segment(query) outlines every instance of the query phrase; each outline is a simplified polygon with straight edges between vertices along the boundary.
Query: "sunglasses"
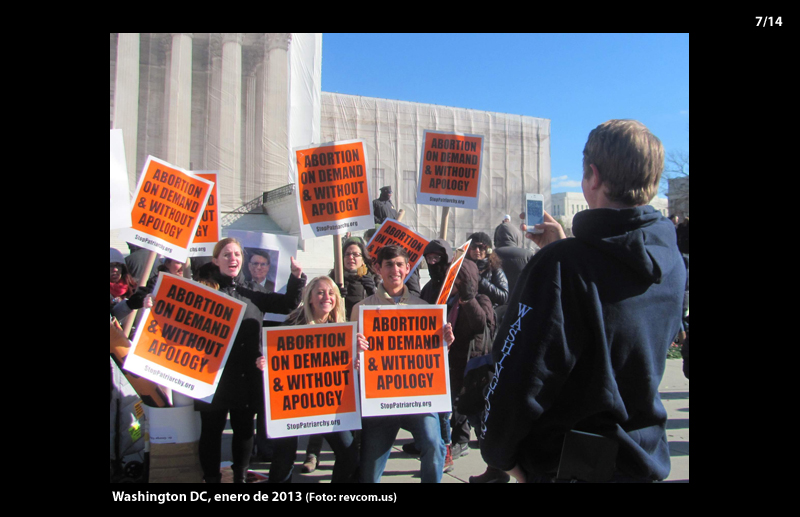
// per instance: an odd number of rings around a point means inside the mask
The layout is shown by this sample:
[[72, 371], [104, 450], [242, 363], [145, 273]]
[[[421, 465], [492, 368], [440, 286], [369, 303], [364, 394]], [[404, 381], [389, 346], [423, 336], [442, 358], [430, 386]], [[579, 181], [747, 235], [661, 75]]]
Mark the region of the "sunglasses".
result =
[[475, 249], [479, 250], [484, 251], [488, 248], [487, 247], [485, 244], [472, 244], [471, 246], [470, 244], [470, 249]]

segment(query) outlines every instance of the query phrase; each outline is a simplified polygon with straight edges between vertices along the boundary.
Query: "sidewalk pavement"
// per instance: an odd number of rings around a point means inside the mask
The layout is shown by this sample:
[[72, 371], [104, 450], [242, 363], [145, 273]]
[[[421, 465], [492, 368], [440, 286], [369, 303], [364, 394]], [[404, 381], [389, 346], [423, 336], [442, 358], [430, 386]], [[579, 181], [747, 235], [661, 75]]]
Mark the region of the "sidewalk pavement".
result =
[[[689, 380], [684, 377], [682, 370], [683, 361], [679, 359], [667, 359], [665, 374], [660, 385], [661, 398], [668, 414], [667, 431], [672, 466], [670, 475], [664, 482], [689, 483]], [[414, 440], [408, 431], [400, 430], [391, 453], [381, 483], [419, 483], [419, 458], [404, 453], [401, 446]], [[300, 437], [292, 483], [330, 483], [335, 455], [324, 441], [319, 465], [314, 473], [301, 474], [308, 437]], [[482, 474], [486, 470], [486, 465], [481, 456], [473, 430], [469, 454], [454, 460], [454, 470], [443, 475], [441, 483], [469, 483], [469, 477]], [[229, 428], [223, 440], [223, 460], [230, 460], [230, 432]], [[250, 470], [264, 475], [268, 474], [269, 463], [252, 463]]]

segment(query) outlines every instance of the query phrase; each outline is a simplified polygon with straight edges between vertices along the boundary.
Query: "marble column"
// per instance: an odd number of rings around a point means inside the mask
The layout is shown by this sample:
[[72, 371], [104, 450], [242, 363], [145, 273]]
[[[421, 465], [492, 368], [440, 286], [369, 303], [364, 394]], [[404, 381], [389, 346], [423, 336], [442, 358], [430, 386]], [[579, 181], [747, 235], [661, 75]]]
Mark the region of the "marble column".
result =
[[[211, 33], [209, 37], [209, 80], [207, 106], [207, 138], [205, 152], [205, 170], [220, 170], [219, 148], [220, 144], [220, 122], [221, 84], [222, 40], [220, 33]], [[227, 203], [227, 199], [220, 192], [220, 203]], [[224, 209], [232, 209], [226, 204]]]
[[263, 49], [252, 46], [243, 48], [244, 107], [244, 139], [242, 148], [243, 156], [243, 179], [241, 187], [241, 194], [244, 199], [253, 199], [263, 192], [260, 178], [257, 174], [257, 159], [261, 153], [257, 151], [261, 141], [257, 136], [258, 127], [257, 122], [261, 118], [257, 111], [257, 69], [263, 58]]
[[190, 165], [191, 115], [192, 69], [192, 33], [171, 33], [171, 55], [169, 72], [167, 132], [166, 160], [170, 163], [188, 170]]
[[140, 37], [139, 33], [119, 33], [117, 47], [115, 90], [113, 124], [115, 129], [122, 129], [130, 192], [135, 189], [139, 172], [137, 168], [137, 145], [139, 94], [139, 71]]
[[271, 190], [286, 185], [289, 181], [289, 151], [288, 147], [289, 133], [288, 129], [289, 117], [289, 72], [288, 51], [291, 40], [291, 33], [268, 33], [265, 42], [265, 62], [263, 140], [263, 160], [265, 179], [265, 190]]
[[[243, 33], [223, 33], [222, 39], [221, 87], [220, 98], [219, 135], [219, 169], [220, 175], [231, 178], [232, 182], [228, 188], [234, 188], [240, 180], [241, 166], [241, 109], [242, 73], [242, 49]], [[228, 196], [229, 200], [233, 198], [234, 191], [220, 192], [220, 196]]]

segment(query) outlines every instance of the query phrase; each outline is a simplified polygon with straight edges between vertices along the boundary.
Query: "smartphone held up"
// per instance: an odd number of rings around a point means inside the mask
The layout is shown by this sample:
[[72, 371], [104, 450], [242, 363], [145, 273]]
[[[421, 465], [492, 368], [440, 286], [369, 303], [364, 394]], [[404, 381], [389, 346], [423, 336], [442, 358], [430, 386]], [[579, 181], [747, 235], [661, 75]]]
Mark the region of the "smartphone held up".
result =
[[526, 199], [525, 222], [528, 233], [539, 234], [543, 233], [543, 230], [534, 228], [535, 225], [544, 223], [543, 194], [538, 194], [526, 193]]

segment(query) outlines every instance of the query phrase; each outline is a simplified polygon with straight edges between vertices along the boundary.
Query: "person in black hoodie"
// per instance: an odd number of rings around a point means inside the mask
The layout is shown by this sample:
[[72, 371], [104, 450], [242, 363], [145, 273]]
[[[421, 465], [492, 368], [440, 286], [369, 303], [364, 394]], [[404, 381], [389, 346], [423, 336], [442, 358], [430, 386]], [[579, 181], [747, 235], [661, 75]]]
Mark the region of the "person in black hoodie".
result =
[[505, 470], [522, 482], [554, 482], [566, 435], [573, 431], [600, 435], [618, 446], [614, 472], [609, 481], [647, 482], [666, 478], [671, 468], [666, 429], [667, 414], [657, 392], [664, 372], [667, 351], [680, 323], [686, 272], [676, 243], [674, 225], [648, 204], [657, 191], [665, 159], [661, 142], [640, 122], [628, 120], [611, 120], [592, 130], [584, 150], [583, 192], [590, 209], [576, 215], [573, 222], [574, 238], [566, 239], [558, 223], [546, 212], [541, 235], [528, 234], [541, 248], [523, 271], [493, 345], [495, 377], [488, 387], [479, 435], [482, 456], [489, 465]]
[[[205, 481], [209, 483], [219, 483], [221, 479], [220, 467], [222, 434], [229, 414], [233, 436], [232, 442], [234, 483], [244, 483], [254, 439], [254, 418], [257, 408], [264, 408], [263, 374], [256, 365], [256, 359], [261, 356], [263, 312], [288, 314], [299, 305], [306, 278], [297, 262], [291, 257], [291, 274], [288, 281], [286, 294], [269, 293], [259, 284], [245, 280], [241, 270], [244, 263], [243, 247], [236, 239], [226, 238], [217, 243], [213, 252], [213, 262], [202, 267], [197, 279], [213, 280], [219, 287], [219, 291], [246, 304], [245, 311], [217, 388], [211, 403], [195, 400], [195, 409], [201, 412], [201, 433], [199, 443], [199, 455]], [[280, 482], [285, 480], [271, 478], [270, 482]]]
[[495, 247], [494, 252], [502, 261], [502, 269], [506, 276], [510, 292], [517, 285], [517, 281], [521, 272], [527, 264], [534, 254], [533, 250], [521, 247], [522, 243], [521, 241], [522, 237], [519, 231], [508, 223], [504, 223], [496, 228], [494, 240]]
[[420, 297], [430, 304], [435, 304], [447, 275], [447, 272], [453, 260], [454, 256], [453, 250], [447, 241], [440, 239], [436, 239], [429, 242], [423, 252], [428, 268], [430, 276], [430, 280], [421, 290]]

